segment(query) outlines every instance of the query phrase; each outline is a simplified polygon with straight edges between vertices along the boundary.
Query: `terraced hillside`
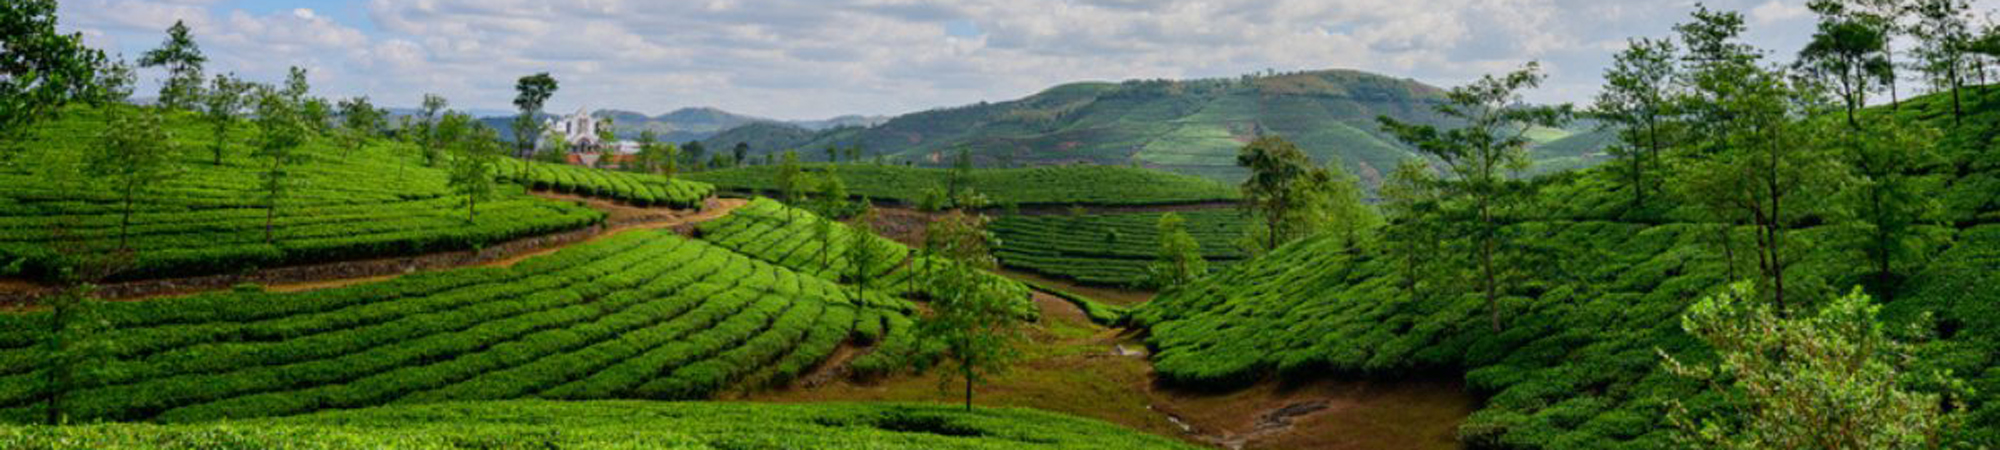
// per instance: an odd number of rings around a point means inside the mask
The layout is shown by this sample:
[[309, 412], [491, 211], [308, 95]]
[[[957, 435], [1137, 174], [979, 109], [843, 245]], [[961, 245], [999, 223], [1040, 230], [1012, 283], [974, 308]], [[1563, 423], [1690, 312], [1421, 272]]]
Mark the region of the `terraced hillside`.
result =
[[678, 208], [699, 208], [702, 201], [713, 194], [714, 185], [652, 174], [612, 171], [571, 165], [555, 164], [504, 158], [498, 170], [501, 179], [538, 189], [614, 199], [640, 206], [666, 206]]
[[586, 448], [627, 449], [830, 448], [909, 449], [1168, 449], [1195, 448], [1167, 438], [1140, 433], [1098, 421], [1026, 409], [979, 408], [969, 412], [952, 406], [881, 403], [832, 403], [789, 405], [699, 402], [646, 402], [624, 401], [556, 402], [524, 400], [407, 405], [225, 423], [168, 425], [118, 424], [59, 427], [0, 426], [0, 448], [135, 450], [167, 447], [337, 449]]
[[[1007, 215], [996, 219], [990, 228], [1000, 242], [994, 254], [1004, 265], [1093, 284], [1116, 286], [1136, 286], [1146, 282], [1148, 266], [1158, 258], [1159, 244], [1158, 222], [1163, 213], [1126, 213], [1122, 214], [1064, 215]], [[1187, 221], [1185, 227], [1201, 246], [1202, 253], [1214, 270], [1229, 265], [1246, 256], [1237, 243], [1244, 233], [1244, 217], [1236, 208], [1176, 212]]]
[[[877, 293], [859, 296], [834, 282], [761, 261], [705, 242], [654, 231], [633, 231], [503, 268], [478, 268], [414, 274], [379, 283], [299, 293], [214, 293], [185, 298], [101, 305], [97, 315], [109, 331], [96, 335], [105, 360], [78, 374], [63, 406], [73, 420], [151, 420], [169, 422], [282, 415], [400, 403], [521, 398], [601, 399], [606, 398], [700, 399], [727, 388], [752, 389], [786, 382], [814, 366], [849, 339], [879, 343], [875, 355], [915, 347], [907, 341], [911, 303]], [[42, 416], [36, 325], [47, 314], [0, 315], [0, 419], [26, 423]]]
[[[164, 277], [232, 272], [251, 268], [474, 248], [515, 238], [583, 227], [601, 221], [602, 214], [584, 207], [534, 198], [517, 187], [503, 186], [495, 199], [480, 202], [476, 219], [468, 223], [463, 197], [451, 194], [443, 170], [423, 166], [415, 149], [407, 144], [376, 140], [351, 151], [324, 139], [312, 139], [301, 151], [302, 161], [291, 166], [291, 191], [274, 213], [272, 240], [265, 240], [266, 209], [260, 195], [260, 166], [249, 154], [255, 126], [240, 122], [229, 135], [220, 165], [213, 163], [209, 127], [187, 113], [169, 114], [166, 124], [173, 142], [182, 150], [175, 161], [181, 172], [137, 200], [130, 228], [130, 244], [137, 255], [118, 276], [122, 278]], [[34, 164], [8, 164], [0, 170], [0, 258], [22, 260], [29, 276], [44, 276], [64, 258], [63, 247], [102, 251], [117, 246], [122, 204], [114, 191], [88, 183], [84, 176], [54, 177], [46, 175], [77, 169], [80, 157], [106, 123], [105, 110], [77, 108], [35, 128], [23, 146], [32, 150], [14, 157], [33, 160]]]
[[[1698, 360], [1712, 353], [1679, 328], [1685, 307], [1755, 269], [1755, 261], [1740, 254], [1731, 266], [1719, 236], [1750, 243], [1752, 229], [1702, 221], [1692, 205], [1671, 205], [1656, 220], [1622, 221], [1625, 198], [1611, 171], [1593, 170], [1553, 178], [1531, 203], [1506, 212], [1510, 224], [1503, 231], [1523, 254], [1505, 264], [1516, 282], [1500, 301], [1504, 331], [1494, 333], [1485, 319], [1488, 309], [1469, 275], [1450, 268], [1462, 252], [1446, 251], [1407, 260], [1377, 247], [1357, 254], [1342, 249], [1336, 239], [1308, 239], [1228, 268], [1183, 290], [1162, 295], [1132, 314], [1149, 328], [1157, 374], [1172, 384], [1227, 390], [1269, 378], [1463, 376], [1468, 387], [1488, 400], [1458, 431], [1462, 442], [1480, 448], [1675, 448], [1674, 427], [1664, 421], [1667, 399], [1683, 401], [1698, 413], [1724, 407], [1717, 396], [1661, 369], [1660, 352]], [[1911, 251], [1926, 256], [1912, 266], [1913, 276], [1885, 297], [1885, 329], [1919, 329], [1936, 337], [1919, 339], [1911, 375], [1945, 369], [1975, 388], [1966, 436], [1975, 446], [2000, 443], [2000, 360], [1989, 350], [2000, 343], [1992, 284], [2000, 245], [2000, 153], [1990, 126], [1945, 127], [1951, 161], [1930, 169], [1945, 186], [1938, 199], [1946, 219], [1917, 226], [1925, 243]], [[1796, 298], [1831, 298], [1866, 282], [1867, 264], [1857, 264], [1849, 224], [1822, 224], [1788, 231], [1793, 240], [1816, 243], [1791, 257], [1787, 289]], [[1895, 113], [1945, 126], [1950, 122], [1948, 98], [1939, 95], [1911, 101]], [[1966, 124], [1993, 124], [2000, 108], [1987, 107], [1966, 118]], [[1972, 99], [2000, 99], [2000, 89], [1987, 88], [1967, 94]]]
[[[967, 182], [972, 190], [988, 197], [993, 204], [1038, 205], [1149, 205], [1231, 201], [1241, 197], [1236, 188], [1202, 178], [1159, 171], [1121, 166], [1073, 165], [1010, 169], [973, 169]], [[873, 164], [807, 164], [803, 170], [823, 173], [830, 170], [839, 175], [852, 195], [912, 204], [917, 203], [927, 190], [945, 190], [949, 182], [949, 170]], [[712, 184], [725, 191], [776, 194], [778, 168], [774, 166], [753, 166], [687, 174], [684, 178]]]

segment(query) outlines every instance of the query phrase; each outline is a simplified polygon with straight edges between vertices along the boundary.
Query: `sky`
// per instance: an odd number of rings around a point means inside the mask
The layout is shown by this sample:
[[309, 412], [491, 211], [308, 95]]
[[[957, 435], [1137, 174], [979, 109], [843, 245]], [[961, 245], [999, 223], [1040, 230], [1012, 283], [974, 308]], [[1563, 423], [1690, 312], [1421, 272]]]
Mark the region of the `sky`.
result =
[[[208, 73], [231, 72], [253, 80], [278, 82], [290, 66], [306, 67], [317, 95], [339, 98], [366, 94], [379, 106], [414, 106], [425, 92], [444, 95], [456, 109], [510, 111], [515, 79], [549, 71], [561, 84], [548, 110], [621, 109], [657, 115], [677, 108], [706, 106], [763, 117], [808, 121], [846, 114], [889, 115], [1026, 96], [1057, 84], [1090, 80], [1225, 77], [1268, 70], [1358, 69], [1448, 87], [1539, 60], [1550, 76], [1545, 85], [1527, 95], [1531, 101], [1588, 103], [1613, 55], [1632, 37], [1663, 37], [1695, 7], [1690, 0], [692, 0], [66, 0], [61, 3], [59, 28], [82, 33], [89, 44], [130, 59], [159, 44], [171, 23], [184, 19], [208, 58]], [[1802, 0], [1708, 0], [1710, 8], [1744, 12], [1750, 42], [1787, 59], [1809, 38], [1815, 19]], [[140, 96], [150, 96], [164, 75], [158, 68], [141, 70]]]

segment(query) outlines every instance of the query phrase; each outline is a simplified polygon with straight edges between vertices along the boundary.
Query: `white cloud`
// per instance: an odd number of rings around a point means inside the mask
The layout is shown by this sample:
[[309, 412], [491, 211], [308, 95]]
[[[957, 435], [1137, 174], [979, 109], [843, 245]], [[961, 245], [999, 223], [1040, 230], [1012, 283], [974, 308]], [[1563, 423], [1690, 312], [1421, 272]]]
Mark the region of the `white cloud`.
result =
[[[610, 107], [655, 112], [706, 104], [741, 112], [785, 118], [813, 118], [849, 113], [893, 113], [1022, 96], [1070, 80], [1228, 76], [1255, 71], [1354, 68], [1450, 86], [1538, 59], [1553, 71], [1549, 86], [1531, 98], [1544, 101], [1583, 101], [1599, 82], [1598, 73], [1628, 36], [1662, 36], [1692, 8], [1691, 3], [1650, 0], [1098, 0], [712, 0], [701, 2], [594, 0], [563, 3], [523, 0], [370, 0], [364, 15], [292, 4], [263, 14], [224, 10], [218, 0], [74, 0], [63, 3], [66, 26], [94, 30], [130, 48], [153, 45], [174, 18], [186, 18], [215, 62], [210, 67], [275, 80], [287, 65], [312, 67], [323, 91], [336, 95], [368, 93], [384, 104], [410, 105], [427, 91], [445, 95], [462, 107], [506, 108], [517, 76], [548, 71], [562, 82], [551, 108]], [[1753, 23], [1752, 41], [1787, 54], [1810, 32], [1810, 15], [1794, 0], [1712, 0], [1715, 8], [1744, 10]]]

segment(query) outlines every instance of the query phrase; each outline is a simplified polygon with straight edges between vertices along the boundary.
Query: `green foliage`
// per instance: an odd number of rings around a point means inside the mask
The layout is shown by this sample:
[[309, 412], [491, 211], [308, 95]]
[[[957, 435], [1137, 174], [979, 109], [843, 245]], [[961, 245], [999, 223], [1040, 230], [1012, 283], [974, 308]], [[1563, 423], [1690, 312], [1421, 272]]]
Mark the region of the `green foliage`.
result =
[[177, 20], [167, 31], [168, 37], [159, 47], [145, 52], [138, 61], [141, 67], [165, 67], [170, 75], [162, 84], [158, 102], [162, 107], [177, 110], [192, 110], [200, 103], [203, 65], [207, 60], [193, 39], [190, 31], [183, 21]]
[[990, 237], [984, 228], [985, 218], [954, 211], [926, 226], [926, 250], [943, 256], [956, 263], [926, 268], [921, 278], [930, 295], [930, 313], [918, 318], [917, 335], [925, 343], [935, 343], [941, 350], [938, 355], [946, 369], [939, 381], [941, 390], [947, 390], [955, 380], [962, 382], [966, 410], [971, 411], [975, 386], [983, 384], [992, 376], [1003, 372], [1022, 355], [1018, 348], [1026, 339], [1020, 328], [1018, 290], [1002, 279], [980, 270], [993, 265], [988, 244]]
[[[167, 165], [180, 167], [178, 175], [140, 187], [131, 205], [128, 245], [134, 256], [115, 278], [127, 279], [232, 273], [256, 268], [470, 249], [523, 237], [579, 228], [596, 222], [603, 214], [575, 205], [527, 197], [518, 189], [506, 189], [479, 209], [493, 215], [468, 228], [446, 183], [447, 172], [410, 165], [416, 157], [413, 145], [373, 139], [358, 150], [347, 150], [319, 137], [307, 136], [291, 151], [297, 163], [285, 165], [291, 188], [275, 212], [269, 210], [261, 176], [271, 161], [246, 150], [261, 141], [260, 133], [233, 133], [222, 165], [215, 165], [206, 152], [179, 152]], [[74, 108], [39, 126], [21, 142], [36, 166], [0, 168], [0, 255], [6, 260], [23, 260], [26, 277], [49, 280], [73, 258], [58, 249], [68, 243], [94, 248], [115, 248], [126, 206], [121, 192], [66, 180], [82, 180], [83, 156], [93, 153], [97, 138], [120, 115], [139, 114], [127, 105], [101, 108]], [[165, 143], [183, 149], [211, 147], [207, 120], [183, 112], [159, 115]], [[268, 213], [275, 238], [272, 243], [264, 239]], [[241, 121], [234, 127], [255, 129]]]
[[563, 164], [521, 160], [512, 158], [497, 158], [495, 162], [500, 168], [499, 172], [503, 180], [537, 189], [543, 189], [615, 199], [642, 206], [670, 206], [682, 208], [699, 208], [714, 191], [714, 187], [706, 183], [694, 182], [662, 175], [622, 172]]
[[[542, 124], [537, 120], [544, 104], [559, 88], [558, 82], [546, 72], [524, 76], [518, 79], [515, 88], [517, 94], [513, 101], [521, 113], [516, 116], [512, 129], [519, 153], [524, 155], [534, 152], [534, 147], [538, 137], [542, 134]], [[550, 152], [563, 153], [558, 150], [562, 146], [549, 147]]]
[[[1083, 283], [1116, 286], [1143, 286], [1152, 277], [1151, 266], [1158, 258], [1165, 235], [1160, 234], [1163, 213], [1121, 213], [1094, 215], [1007, 215], [997, 217], [990, 226], [998, 241], [994, 253], [1002, 265], [1076, 280]], [[1206, 209], [1176, 213], [1186, 222], [1184, 227], [1197, 246], [1195, 256], [1204, 260], [1203, 265], [1213, 267], [1230, 264], [1245, 257], [1247, 253], [1235, 244], [1243, 237], [1246, 220], [1241, 213], [1230, 209]], [[1101, 237], [1115, 229], [1120, 238], [1114, 243], [1106, 244]]]
[[1201, 253], [1199, 243], [1187, 232], [1185, 219], [1174, 213], [1162, 214], [1158, 223], [1159, 248], [1157, 260], [1149, 267], [1151, 286], [1162, 289], [1177, 288], [1208, 273], [1206, 262]]
[[[477, 214], [478, 201], [493, 198], [495, 190], [494, 175], [496, 162], [502, 151], [497, 137], [493, 131], [482, 126], [465, 132], [447, 146], [453, 150], [447, 185], [456, 193], [466, 198], [468, 223], [473, 223]], [[469, 116], [453, 113], [445, 121], [449, 126], [460, 127], [470, 123]], [[455, 121], [452, 117], [461, 118]]]
[[[1235, 200], [1240, 195], [1230, 187], [1204, 179], [1152, 170], [1113, 166], [1075, 165], [1011, 169], [975, 169], [970, 172], [967, 191], [983, 194], [992, 203], [1012, 203], [1020, 206], [1085, 204], [1094, 205], [1167, 204]], [[927, 195], [954, 200], [946, 188], [950, 170], [876, 165], [842, 165], [838, 173], [852, 194], [916, 205]], [[726, 191], [783, 194], [777, 175], [783, 166], [782, 161], [778, 166], [763, 165], [690, 174], [687, 178], [714, 184]], [[824, 164], [802, 164], [800, 171], [824, 171]], [[936, 190], [937, 194], [926, 194], [927, 190]]]
[[175, 165], [179, 151], [168, 134], [159, 112], [151, 109], [125, 110], [113, 117], [85, 160], [84, 173], [115, 192], [121, 198], [123, 206], [120, 214], [118, 250], [130, 250], [128, 233], [136, 201], [143, 196], [148, 196], [168, 178], [180, 172]]
[[[221, 292], [174, 299], [101, 305], [97, 321], [120, 330], [107, 336], [106, 361], [77, 372], [65, 411], [78, 421], [150, 419], [169, 422], [284, 415], [403, 402], [523, 398], [707, 398], [732, 387], [757, 388], [790, 380], [826, 357], [851, 334], [857, 312], [902, 316], [914, 309], [909, 302], [880, 295], [852, 296], [838, 283], [758, 260], [708, 243], [653, 231], [633, 231], [501, 268], [476, 268], [414, 274], [383, 282], [295, 293]], [[37, 416], [34, 364], [0, 364], [0, 418], [20, 422]], [[30, 324], [42, 321], [48, 314], [0, 315], [0, 358], [10, 361], [33, 353]]]
[[1421, 153], [1440, 160], [1453, 177], [1437, 182], [1446, 196], [1458, 198], [1470, 211], [1471, 219], [1477, 227], [1472, 234], [1475, 258], [1480, 274], [1479, 278], [1487, 300], [1492, 328], [1497, 332], [1502, 329], [1499, 293], [1503, 277], [1497, 265], [1509, 245], [1496, 233], [1501, 221], [1496, 212], [1522, 197], [1521, 183], [1505, 174], [1527, 168], [1525, 148], [1530, 142], [1524, 135], [1535, 126], [1556, 127], [1565, 124], [1571, 115], [1570, 106], [1524, 106], [1522, 91], [1538, 86], [1545, 78], [1537, 63], [1531, 62], [1521, 69], [1498, 77], [1488, 75], [1469, 85], [1453, 88], [1445, 94], [1446, 101], [1434, 107], [1439, 114], [1463, 121], [1465, 126], [1447, 130], [1428, 125], [1406, 123], [1387, 116], [1378, 117], [1378, 122], [1392, 134]]
[[0, 426], [0, 447], [15, 448], [134, 450], [164, 448], [280, 448], [310, 450], [333, 450], [394, 448], [419, 450], [588, 448], [617, 449], [825, 448], [830, 449], [961, 449], [1194, 448], [1175, 440], [1133, 431], [1094, 420], [1019, 408], [983, 408], [967, 413], [947, 406], [883, 403], [760, 404], [756, 403], [603, 401], [573, 402], [521, 400], [407, 405], [235, 422], [176, 425], [112, 424], [65, 427]]
[[0, 152], [18, 151], [11, 145], [28, 126], [46, 119], [68, 103], [80, 101], [122, 100], [129, 92], [130, 67], [123, 64], [107, 65], [104, 52], [84, 46], [82, 33], [63, 34], [57, 33], [57, 2], [53, 0], [20, 0], [0, 4], [0, 35], [6, 36], [7, 42], [0, 46]]
[[213, 131], [213, 136], [210, 148], [213, 155], [213, 164], [219, 166], [223, 162], [229, 128], [237, 122], [244, 109], [250, 102], [249, 94], [255, 88], [254, 84], [239, 80], [228, 74], [218, 74], [214, 78], [201, 103], [203, 117], [209, 121]]
[[1933, 378], [1950, 387], [1958, 383], [1946, 373], [1907, 373], [1906, 346], [1889, 337], [1877, 317], [1880, 307], [1859, 290], [1824, 304], [1816, 314], [1786, 319], [1755, 296], [1750, 283], [1735, 283], [1727, 290], [1693, 304], [1682, 317], [1681, 328], [1716, 352], [1716, 363], [1690, 364], [1668, 354], [1663, 364], [1666, 372], [1707, 384], [1709, 393], [1732, 407], [1726, 415], [1694, 416], [1678, 400], [1670, 400], [1670, 420], [1681, 432], [1680, 441], [1689, 447], [1730, 449], [1801, 448], [1840, 449], [1906, 449], [1958, 447], [1948, 435], [1964, 418], [1962, 402], [1944, 403], [1940, 395], [1903, 389], [1904, 377]]

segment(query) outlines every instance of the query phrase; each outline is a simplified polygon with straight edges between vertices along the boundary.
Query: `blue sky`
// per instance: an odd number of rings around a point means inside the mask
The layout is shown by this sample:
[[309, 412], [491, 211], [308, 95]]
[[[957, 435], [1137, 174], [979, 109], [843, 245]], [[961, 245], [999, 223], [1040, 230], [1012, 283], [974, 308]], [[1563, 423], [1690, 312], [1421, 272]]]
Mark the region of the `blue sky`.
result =
[[[515, 77], [548, 70], [563, 83], [550, 109], [615, 108], [657, 114], [681, 107], [706, 106], [773, 118], [812, 119], [844, 114], [890, 114], [1019, 97], [1069, 81], [1231, 76], [1270, 69], [1285, 71], [1333, 68], [1361, 69], [1447, 87], [1538, 59], [1550, 70], [1549, 84], [1529, 97], [1542, 102], [1588, 102], [1611, 55], [1631, 36], [1662, 36], [1693, 7], [1687, 0], [988, 0], [953, 2], [916, 0], [396, 0], [67, 0], [61, 3], [62, 28], [83, 32], [91, 43], [132, 57], [158, 44], [169, 24], [186, 19], [211, 61], [208, 68], [266, 81], [279, 79], [289, 65], [308, 67], [317, 92], [330, 97], [369, 95], [380, 105], [414, 105], [424, 92], [445, 95], [459, 108], [508, 110]], [[1801, 0], [1711, 0], [1711, 7], [1742, 11], [1750, 19], [1749, 41], [1788, 57], [1805, 41], [1814, 21]], [[160, 73], [142, 70], [142, 93], [156, 88]]]

